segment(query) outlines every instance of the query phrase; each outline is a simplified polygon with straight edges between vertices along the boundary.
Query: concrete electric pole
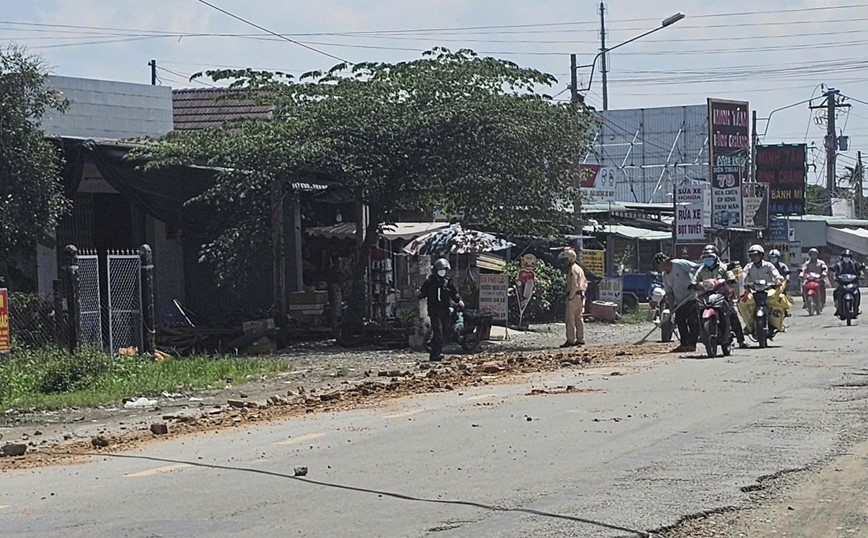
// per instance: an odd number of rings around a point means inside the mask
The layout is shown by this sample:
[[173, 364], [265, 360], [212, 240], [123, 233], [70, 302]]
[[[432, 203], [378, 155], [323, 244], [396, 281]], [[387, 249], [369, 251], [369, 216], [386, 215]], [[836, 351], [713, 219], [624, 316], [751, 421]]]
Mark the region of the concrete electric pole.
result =
[[600, 50], [602, 54], [601, 61], [602, 87], [603, 97], [603, 109], [604, 111], [608, 110], [608, 106], [607, 61], [608, 52], [606, 48], [605, 12], [605, 4], [600, 1], [601, 44], [601, 48]]
[[849, 104], [843, 102], [839, 99], [840, 95], [840, 91], [830, 87], [823, 96], [827, 99], [824, 104], [815, 106], [808, 107], [813, 110], [818, 109], [825, 109], [826, 113], [826, 135], [825, 139], [826, 159], [826, 190], [830, 197], [833, 197], [837, 187], [836, 170], [837, 161], [838, 141], [836, 125], [836, 112], [838, 108], [850, 108]]

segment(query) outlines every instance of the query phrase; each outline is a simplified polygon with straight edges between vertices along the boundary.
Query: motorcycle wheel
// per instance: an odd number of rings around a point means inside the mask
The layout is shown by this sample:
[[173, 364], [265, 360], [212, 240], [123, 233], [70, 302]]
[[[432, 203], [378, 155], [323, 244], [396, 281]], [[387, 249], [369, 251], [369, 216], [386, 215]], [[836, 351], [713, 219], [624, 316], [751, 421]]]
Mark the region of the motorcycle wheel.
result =
[[478, 328], [471, 333], [464, 335], [460, 343], [461, 348], [466, 352], [470, 352], [478, 346], [481, 340], [481, 334]]
[[816, 311], [817, 302], [815, 296], [811, 295], [807, 297], [807, 307], [808, 315], [811, 316], [815, 315]]
[[715, 358], [717, 355], [718, 337], [717, 332], [717, 321], [714, 319], [707, 319], [703, 321], [702, 333], [704, 345], [706, 349], [706, 353], [709, 358]]
[[847, 326], [852, 326], [852, 311], [853, 307], [852, 302], [853, 301], [847, 300], [845, 302], [843, 314], [844, 314]]
[[353, 321], [344, 321], [346, 322], [341, 322], [337, 329], [336, 340], [339, 345], [343, 347], [353, 347], [357, 346], [361, 343], [364, 331], [364, 327], [361, 323]]
[[672, 321], [661, 322], [661, 343], [668, 343], [672, 341], [674, 327]]
[[764, 322], [764, 318], [757, 318], [754, 329], [755, 337], [760, 348], [766, 348], [768, 345], [768, 335], [767, 328]]

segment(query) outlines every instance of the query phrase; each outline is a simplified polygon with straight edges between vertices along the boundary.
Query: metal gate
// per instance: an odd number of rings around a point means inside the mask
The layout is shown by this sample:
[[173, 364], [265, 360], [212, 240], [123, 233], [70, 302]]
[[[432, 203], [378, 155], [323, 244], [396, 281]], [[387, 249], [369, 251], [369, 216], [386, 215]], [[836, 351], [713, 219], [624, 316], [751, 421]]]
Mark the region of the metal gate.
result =
[[130, 252], [116, 252], [107, 254], [107, 276], [108, 304], [107, 309], [109, 333], [109, 352], [113, 354], [123, 347], [133, 347], [142, 350], [142, 318], [141, 295], [141, 260], [139, 254]]
[[102, 314], [99, 267], [99, 260], [97, 254], [79, 254], [78, 259], [80, 286], [80, 294], [79, 298], [80, 308], [80, 328], [82, 344], [101, 348], [103, 347]]

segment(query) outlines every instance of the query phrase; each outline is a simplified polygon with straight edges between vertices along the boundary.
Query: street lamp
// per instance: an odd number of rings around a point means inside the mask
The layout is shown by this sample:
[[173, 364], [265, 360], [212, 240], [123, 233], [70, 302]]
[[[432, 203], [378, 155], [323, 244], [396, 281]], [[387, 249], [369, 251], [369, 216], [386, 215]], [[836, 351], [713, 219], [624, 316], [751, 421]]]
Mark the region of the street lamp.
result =
[[[609, 52], [640, 39], [674, 24], [687, 17], [683, 13], [678, 12], [662, 20], [661, 25], [637, 36], [611, 47], [606, 47], [604, 40], [600, 51], [594, 58], [591, 64], [579, 66], [575, 66], [575, 55], [571, 55], [572, 81], [572, 99], [574, 103], [579, 101], [579, 91], [585, 92], [590, 90], [594, 72], [597, 61], [602, 57], [603, 85], [603, 110], [608, 110], [608, 94], [606, 60], [605, 55]], [[577, 89], [577, 82], [576, 69], [585, 67], [590, 67], [591, 71], [587, 87], [580, 90]]]

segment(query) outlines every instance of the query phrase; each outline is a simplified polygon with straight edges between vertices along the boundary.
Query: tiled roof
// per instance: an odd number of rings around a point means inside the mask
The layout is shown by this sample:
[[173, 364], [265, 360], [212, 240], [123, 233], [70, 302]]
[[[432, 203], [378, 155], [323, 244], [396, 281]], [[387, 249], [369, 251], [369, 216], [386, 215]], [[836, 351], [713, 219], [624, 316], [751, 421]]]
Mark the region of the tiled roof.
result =
[[173, 91], [174, 130], [191, 130], [218, 127], [228, 121], [245, 118], [257, 118], [270, 119], [273, 114], [273, 106], [257, 104], [253, 99], [226, 97], [235, 94], [241, 95], [241, 91], [222, 88], [206, 88], [202, 89], [182, 89]]

